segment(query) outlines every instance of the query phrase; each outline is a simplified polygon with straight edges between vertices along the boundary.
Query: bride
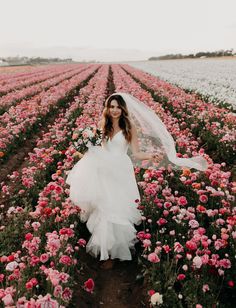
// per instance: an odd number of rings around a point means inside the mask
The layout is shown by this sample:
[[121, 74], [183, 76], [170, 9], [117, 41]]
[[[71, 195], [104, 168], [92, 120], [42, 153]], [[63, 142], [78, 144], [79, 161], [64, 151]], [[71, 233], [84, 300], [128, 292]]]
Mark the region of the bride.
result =
[[162, 157], [157, 154], [146, 153], [139, 150], [136, 128], [130, 119], [125, 101], [121, 95], [111, 95], [106, 101], [100, 124], [103, 136], [102, 147], [91, 147], [77, 164], [73, 168], [69, 173], [65, 183], [70, 184], [70, 199], [83, 210], [82, 216], [82, 220], [87, 221], [87, 227], [91, 234], [91, 237], [86, 247], [86, 251], [96, 257], [100, 254], [100, 260], [114, 259], [117, 258], [121, 260], [131, 260], [130, 248], [133, 248], [136, 241], [136, 230], [133, 225], [141, 223], [141, 214], [137, 208], [140, 197], [139, 191], [136, 182], [132, 162], [127, 153], [128, 148], [130, 145], [134, 157], [141, 160], [151, 160], [156, 161]]
[[[137, 207], [140, 200], [140, 196], [135, 177], [133, 164], [131, 159], [127, 153], [128, 149], [131, 150], [133, 158], [140, 161], [147, 160], [157, 163], [163, 160], [163, 154], [167, 155], [170, 162], [176, 165], [192, 167], [200, 170], [204, 170], [208, 167], [203, 157], [199, 156], [190, 158], [177, 158], [173, 139], [157, 115], [141, 102], [132, 96], [126, 93], [114, 93], [106, 100], [99, 127], [102, 131], [102, 146], [92, 146], [78, 162], [74, 166], [69, 172], [66, 183], [70, 185], [70, 198], [74, 204], [79, 206], [81, 209], [80, 219], [87, 222], [86, 225], [91, 234], [89, 241], [86, 247], [86, 251], [95, 257], [100, 256], [100, 260], [108, 260], [101, 266], [104, 268], [112, 268], [112, 259], [128, 260], [132, 259], [131, 250], [136, 242], [136, 230], [134, 226], [141, 223], [141, 214]], [[141, 123], [144, 132], [150, 132], [149, 137], [161, 141], [163, 152], [156, 153], [150, 152], [144, 152], [140, 150], [139, 137], [137, 130], [137, 123]], [[138, 120], [134, 122], [133, 119]]]

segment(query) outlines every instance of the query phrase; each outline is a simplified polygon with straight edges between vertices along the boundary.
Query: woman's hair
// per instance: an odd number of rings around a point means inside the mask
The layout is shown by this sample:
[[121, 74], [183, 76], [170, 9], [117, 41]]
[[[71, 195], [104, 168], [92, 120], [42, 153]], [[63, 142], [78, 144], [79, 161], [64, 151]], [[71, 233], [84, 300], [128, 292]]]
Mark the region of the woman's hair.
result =
[[117, 101], [118, 105], [121, 109], [122, 113], [119, 119], [119, 126], [121, 129], [125, 137], [128, 142], [131, 142], [132, 137], [131, 132], [131, 124], [126, 103], [122, 96], [118, 94], [114, 94], [110, 96], [109, 96], [105, 102], [104, 110], [103, 111], [101, 124], [102, 132], [102, 137], [103, 139], [107, 139], [112, 133], [114, 129], [113, 130], [111, 115], [110, 117], [109, 110], [111, 105], [111, 101], [113, 100]]

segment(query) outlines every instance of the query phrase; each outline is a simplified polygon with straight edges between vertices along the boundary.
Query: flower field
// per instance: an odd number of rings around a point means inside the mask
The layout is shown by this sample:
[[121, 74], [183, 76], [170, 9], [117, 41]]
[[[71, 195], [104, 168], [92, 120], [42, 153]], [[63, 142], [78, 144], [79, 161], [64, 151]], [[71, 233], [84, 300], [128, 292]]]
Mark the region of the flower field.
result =
[[[165, 124], [175, 140], [178, 157], [205, 156], [210, 167], [204, 172], [183, 168], [180, 172], [170, 168], [134, 168], [141, 196], [138, 206], [142, 214], [143, 224], [137, 227], [137, 237], [139, 241], [137, 252], [141, 267], [139, 275], [145, 295], [146, 307], [236, 307], [235, 277], [236, 273], [236, 217], [235, 194], [236, 190], [235, 169], [235, 145], [236, 117], [231, 108], [216, 103], [173, 85], [128, 64], [66, 64], [68, 65], [45, 66], [0, 74], [0, 164], [7, 167], [13, 154], [24, 150], [25, 143], [44, 127], [45, 132], [40, 135], [31, 151], [26, 154], [19, 168], [11, 173], [1, 182], [0, 207], [0, 307], [71, 307], [76, 304], [73, 300], [73, 293], [78, 286], [76, 281], [81, 269], [80, 252], [86, 245], [86, 241], [81, 235], [84, 227], [78, 218], [80, 208], [73, 205], [69, 198], [69, 188], [65, 181], [68, 172], [83, 155], [83, 151], [74, 147], [73, 132], [98, 123], [105, 99], [114, 92], [129, 92], [155, 111]], [[91, 296], [96, 290], [96, 284], [91, 276], [78, 288], [82, 288]], [[55, 114], [54, 123], [48, 123], [50, 114]]]
[[189, 91], [194, 91], [200, 94], [206, 100], [212, 100], [218, 103], [227, 103], [232, 105], [235, 110], [236, 106], [236, 59], [226, 59], [222, 58], [216, 59], [212, 58], [208, 59], [188, 59], [176, 60], [132, 62], [131, 65], [157, 76], [162, 79], [177, 85]]

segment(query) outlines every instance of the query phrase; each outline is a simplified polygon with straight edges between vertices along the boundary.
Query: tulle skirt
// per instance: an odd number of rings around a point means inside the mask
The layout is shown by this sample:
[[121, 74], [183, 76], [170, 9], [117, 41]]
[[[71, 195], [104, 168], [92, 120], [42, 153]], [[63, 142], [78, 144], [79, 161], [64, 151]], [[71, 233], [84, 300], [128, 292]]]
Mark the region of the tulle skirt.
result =
[[126, 153], [118, 153], [107, 150], [101, 147], [91, 147], [82, 158], [74, 166], [70, 171], [65, 182], [70, 185], [70, 198], [74, 204], [79, 206], [82, 209], [81, 214], [81, 221], [87, 221], [86, 225], [91, 234], [90, 239], [86, 247], [87, 252], [96, 257], [100, 254], [100, 260], [119, 258], [121, 260], [132, 260], [130, 250], [136, 242], [136, 230], [134, 226], [141, 223], [141, 216], [140, 212], [137, 208], [137, 201], [140, 200], [140, 196], [135, 177], [132, 163], [129, 157]]

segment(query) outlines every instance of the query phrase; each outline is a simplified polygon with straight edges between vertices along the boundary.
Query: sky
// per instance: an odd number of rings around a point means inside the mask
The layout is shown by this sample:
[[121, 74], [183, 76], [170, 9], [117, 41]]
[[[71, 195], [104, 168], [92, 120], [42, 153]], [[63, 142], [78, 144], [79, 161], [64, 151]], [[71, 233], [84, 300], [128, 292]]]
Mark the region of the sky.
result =
[[186, 54], [201, 51], [210, 51], [233, 48], [236, 52], [236, 0], [19, 0], [0, 0], [0, 57], [17, 56], [71, 57], [76, 60], [90, 60], [107, 61], [144, 60], [151, 56], [155, 56], [173, 53], [181, 53]]

